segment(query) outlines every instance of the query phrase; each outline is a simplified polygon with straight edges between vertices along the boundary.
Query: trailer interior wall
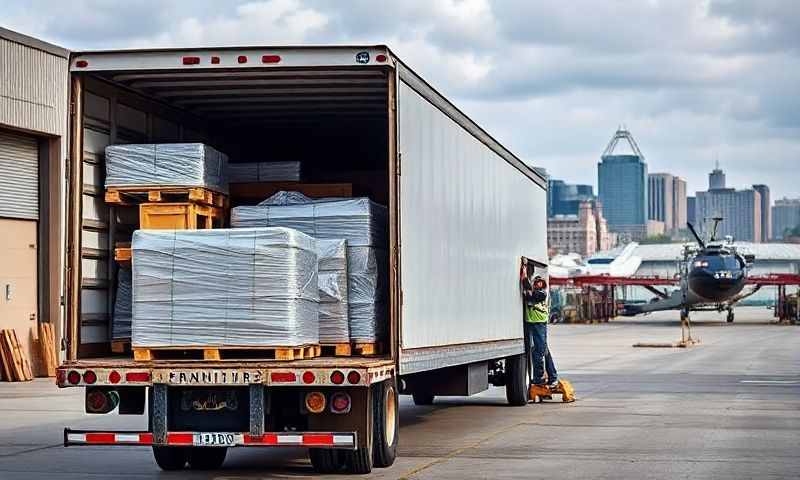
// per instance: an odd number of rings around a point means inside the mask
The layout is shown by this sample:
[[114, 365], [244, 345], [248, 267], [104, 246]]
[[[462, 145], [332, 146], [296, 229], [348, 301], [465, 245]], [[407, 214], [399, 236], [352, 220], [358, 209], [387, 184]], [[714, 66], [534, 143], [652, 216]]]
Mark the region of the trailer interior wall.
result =
[[546, 191], [542, 184], [515, 166], [452, 117], [462, 115], [450, 105], [439, 101], [426, 84], [409, 75], [413, 85], [401, 80], [398, 93], [398, 116], [400, 164], [400, 229], [402, 285], [401, 374], [454, 364], [500, 357], [522, 351], [522, 304], [518, 288], [520, 257], [524, 256], [546, 264]]
[[108, 144], [195, 141], [206, 142], [229, 155], [231, 162], [250, 162], [300, 160], [304, 165], [307, 181], [313, 183], [353, 183], [353, 195], [367, 196], [387, 206], [389, 201], [388, 69], [384, 67], [354, 68], [236, 69], [225, 72], [206, 70], [102, 71], [72, 75], [76, 98], [82, 99], [76, 114], [82, 121], [79, 141], [82, 160], [81, 178], [72, 180], [80, 186], [80, 258], [78, 262], [79, 297], [71, 315], [80, 319], [73, 333], [79, 339], [71, 359], [108, 354], [109, 322], [112, 314], [117, 267], [113, 259], [114, 242], [129, 240], [136, 223], [136, 210], [131, 208], [109, 208], [104, 201], [104, 149]]

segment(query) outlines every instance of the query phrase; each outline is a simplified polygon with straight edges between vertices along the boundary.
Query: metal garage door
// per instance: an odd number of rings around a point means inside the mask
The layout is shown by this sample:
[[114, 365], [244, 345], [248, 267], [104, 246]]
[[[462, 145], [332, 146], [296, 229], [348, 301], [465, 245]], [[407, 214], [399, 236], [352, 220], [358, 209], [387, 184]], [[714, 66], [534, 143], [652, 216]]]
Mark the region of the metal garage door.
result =
[[0, 217], [27, 219], [38, 219], [38, 143], [34, 137], [4, 130], [0, 130]]

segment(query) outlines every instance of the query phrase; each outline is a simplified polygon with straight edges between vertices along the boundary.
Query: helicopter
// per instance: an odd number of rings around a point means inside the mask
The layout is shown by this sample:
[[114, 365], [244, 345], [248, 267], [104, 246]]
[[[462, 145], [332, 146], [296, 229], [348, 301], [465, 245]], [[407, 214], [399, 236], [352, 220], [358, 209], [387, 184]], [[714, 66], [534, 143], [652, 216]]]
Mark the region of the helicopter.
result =
[[704, 241], [690, 222], [686, 223], [697, 243], [683, 245], [682, 258], [678, 259], [678, 272], [679, 288], [669, 294], [653, 287], [649, 287], [658, 297], [646, 304], [625, 304], [622, 315], [631, 316], [658, 311], [679, 310], [682, 325], [688, 324], [690, 311], [727, 311], [727, 323], [734, 322], [734, 306], [743, 299], [755, 293], [760, 287], [757, 285], [747, 291], [745, 289], [748, 272], [755, 260], [755, 255], [742, 255], [733, 242], [733, 237], [727, 236], [722, 242], [716, 238], [719, 224], [723, 221], [723, 217], [714, 217], [709, 239]]

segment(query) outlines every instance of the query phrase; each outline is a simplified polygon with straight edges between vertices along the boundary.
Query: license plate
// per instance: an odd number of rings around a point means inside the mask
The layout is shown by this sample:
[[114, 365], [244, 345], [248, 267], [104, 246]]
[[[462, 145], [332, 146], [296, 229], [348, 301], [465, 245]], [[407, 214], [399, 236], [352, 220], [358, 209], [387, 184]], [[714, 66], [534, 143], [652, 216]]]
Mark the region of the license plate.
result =
[[195, 446], [222, 447], [228, 447], [236, 445], [237, 435], [232, 433], [223, 433], [203, 432], [195, 435], [194, 442], [193, 442]]

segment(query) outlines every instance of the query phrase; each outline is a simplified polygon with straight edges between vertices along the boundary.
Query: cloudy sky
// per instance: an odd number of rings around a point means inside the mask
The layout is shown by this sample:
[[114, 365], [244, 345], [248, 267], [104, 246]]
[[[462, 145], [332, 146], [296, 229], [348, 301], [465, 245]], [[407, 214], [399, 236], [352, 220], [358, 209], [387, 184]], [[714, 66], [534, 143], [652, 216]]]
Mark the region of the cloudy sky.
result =
[[445, 0], [372, 1], [368, 0], [165, 1], [3, 0], [0, 25], [76, 50], [89, 49], [181, 46], [384, 43], [519, 156], [565, 180], [596, 185], [596, 162], [618, 125], [623, 124], [635, 135], [652, 172], [666, 171], [688, 179], [690, 193], [706, 187], [708, 173], [718, 157], [730, 185], [741, 188], [754, 183], [766, 183], [772, 188], [773, 197], [800, 196], [800, 6], [795, 0], [660, 0], [623, 1]]

